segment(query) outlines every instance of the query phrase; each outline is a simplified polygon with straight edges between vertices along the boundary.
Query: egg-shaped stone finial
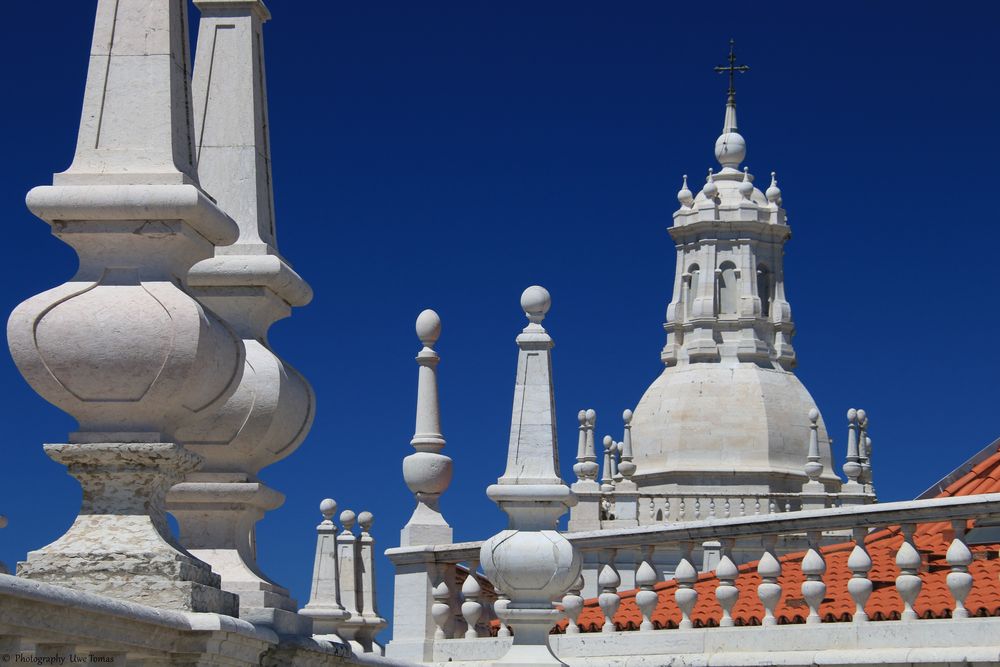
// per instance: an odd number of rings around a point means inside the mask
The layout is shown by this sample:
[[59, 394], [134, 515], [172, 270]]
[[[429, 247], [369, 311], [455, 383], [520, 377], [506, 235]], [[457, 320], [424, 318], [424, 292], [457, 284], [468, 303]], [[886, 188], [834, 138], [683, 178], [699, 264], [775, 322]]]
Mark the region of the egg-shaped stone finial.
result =
[[633, 413], [631, 409], [625, 409], [623, 413], [623, 420], [626, 424], [630, 424], [633, 416]]
[[441, 320], [438, 314], [432, 309], [426, 309], [418, 315], [415, 328], [417, 335], [422, 344], [428, 347], [433, 347], [439, 338], [441, 333]]
[[820, 415], [819, 411], [814, 407], [809, 410], [808, 417], [813, 424], [817, 423]]
[[587, 410], [580, 410], [578, 413], [578, 421], [580, 426], [582, 427], [586, 425], [587, 417]]
[[337, 502], [331, 498], [327, 498], [322, 500], [319, 507], [321, 513], [326, 521], [331, 521], [337, 509]]
[[714, 200], [718, 195], [719, 191], [718, 186], [714, 181], [714, 170], [709, 168], [706, 183], [703, 189], [703, 193], [707, 199]]
[[682, 188], [678, 191], [677, 196], [679, 203], [685, 207], [690, 207], [694, 200], [691, 190], [689, 189], [687, 180], [688, 178], [687, 174], [683, 174]]
[[781, 191], [777, 184], [776, 172], [771, 171], [771, 176], [772, 180], [770, 185], [767, 189], [765, 193], [767, 200], [772, 203], [777, 203], [781, 197]]
[[596, 411], [593, 409], [588, 409], [586, 412], [587, 423], [591, 426], [595, 425], [596, 420]]
[[551, 306], [551, 294], [543, 287], [535, 285], [525, 289], [521, 296], [520, 303], [530, 322], [537, 324], [541, 323]]
[[366, 533], [369, 532], [374, 520], [373, 514], [368, 511], [363, 511], [358, 514], [357, 519], [362, 531]]
[[858, 417], [858, 410], [852, 408], [847, 411], [847, 419], [851, 422], [855, 422]]
[[863, 409], [857, 409], [857, 418], [860, 424], [864, 424], [867, 418], [867, 412]]

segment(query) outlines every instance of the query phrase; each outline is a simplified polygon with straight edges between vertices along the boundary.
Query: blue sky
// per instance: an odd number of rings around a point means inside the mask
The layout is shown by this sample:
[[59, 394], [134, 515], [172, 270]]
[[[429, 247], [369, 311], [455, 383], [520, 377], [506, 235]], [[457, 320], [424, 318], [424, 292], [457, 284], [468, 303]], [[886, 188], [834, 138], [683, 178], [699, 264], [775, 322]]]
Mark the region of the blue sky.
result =
[[[259, 557], [266, 572], [307, 602], [319, 500], [331, 495], [345, 508], [373, 511], [379, 547], [394, 546], [414, 503], [401, 478], [401, 459], [410, 452], [416, 381], [414, 318], [425, 307], [437, 308], [445, 323], [439, 349], [443, 426], [456, 477], [442, 504], [459, 540], [484, 539], [503, 526], [503, 515], [484, 495], [504, 467], [523, 288], [537, 282], [552, 291], [554, 306], [545, 324], [556, 340], [555, 375], [563, 474], [570, 480], [578, 408], [596, 408], [599, 433], [619, 433], [621, 409], [633, 406], [660, 370], [661, 325], [672, 288], [674, 254], [667, 232], [683, 172], [700, 185], [722, 125], [726, 81], [711, 69], [724, 61], [730, 36], [752, 70], [738, 80], [740, 127], [749, 144], [747, 164], [760, 179], [777, 170], [793, 233], [786, 255], [786, 288], [798, 329], [799, 376], [814, 395], [834, 436], [838, 471], [843, 458], [847, 407], [865, 407], [871, 416], [876, 484], [882, 500], [910, 499], [1000, 434], [995, 378], [1000, 367], [996, 250], [1000, 242], [995, 206], [997, 82], [994, 27], [1000, 17], [996, 4], [953, 2], [944, 13], [930, 3], [719, 3], [704, 5], [655, 2], [273, 2], [266, 32], [279, 243], [283, 252], [316, 291], [315, 301], [272, 329], [272, 346], [310, 379], [319, 399], [313, 432], [294, 456], [263, 471], [262, 478], [289, 498], [259, 525]], [[7, 145], [0, 186], [7, 252], [2, 263], [3, 311], [73, 275], [76, 256], [23, 207], [23, 194], [69, 164], [76, 138], [95, 2], [11, 3], [0, 42], [7, 102], [0, 107]], [[79, 485], [42, 453], [41, 443], [64, 441], [73, 421], [33, 393], [4, 354], [0, 366], [5, 431], [0, 507], [11, 523], [0, 534], [0, 559], [11, 564], [65, 532], [78, 510]], [[391, 612], [391, 565], [378, 562], [381, 612]]]

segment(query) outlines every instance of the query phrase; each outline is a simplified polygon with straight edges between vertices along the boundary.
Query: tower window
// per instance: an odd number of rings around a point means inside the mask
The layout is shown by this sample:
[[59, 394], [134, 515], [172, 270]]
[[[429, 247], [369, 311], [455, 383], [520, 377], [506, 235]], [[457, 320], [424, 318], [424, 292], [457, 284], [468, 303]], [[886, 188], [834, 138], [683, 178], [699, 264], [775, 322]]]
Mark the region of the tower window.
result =
[[719, 313], [723, 315], [735, 315], [738, 311], [738, 295], [737, 274], [735, 265], [731, 262], [727, 261], [720, 265], [719, 282], [718, 286], [719, 294]]
[[773, 284], [772, 275], [766, 264], [760, 264], [757, 268], [757, 286], [758, 296], [761, 300], [762, 316], [767, 317], [770, 313], [771, 303], [773, 299]]

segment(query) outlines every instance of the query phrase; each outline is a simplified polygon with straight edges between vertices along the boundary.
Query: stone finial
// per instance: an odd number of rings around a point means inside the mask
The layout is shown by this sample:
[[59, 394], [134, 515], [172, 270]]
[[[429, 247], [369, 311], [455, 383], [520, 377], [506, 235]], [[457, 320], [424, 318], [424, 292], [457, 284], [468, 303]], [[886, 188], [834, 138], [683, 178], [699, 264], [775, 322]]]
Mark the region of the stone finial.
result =
[[618, 469], [624, 479], [630, 481], [637, 468], [633, 460], [633, 451], [631, 431], [631, 422], [633, 415], [631, 409], [626, 409], [623, 413], [624, 429], [621, 453], [621, 459], [618, 466]]
[[337, 508], [337, 502], [329, 497], [320, 502], [319, 510], [324, 518], [324, 524], [332, 524], [332, 520]]
[[714, 169], [709, 168], [706, 183], [703, 189], [703, 193], [708, 200], [715, 200], [719, 192], [718, 186], [714, 180]]
[[771, 174], [771, 183], [764, 194], [770, 203], [780, 205], [781, 195], [781, 191], [777, 183], [776, 172], [772, 171]]
[[339, 519], [343, 527], [343, 534], [349, 534], [353, 535], [353, 530], [357, 517], [354, 511], [348, 509], [341, 512]]
[[362, 511], [357, 517], [358, 522], [362, 535], [369, 534], [374, 520], [373, 514], [368, 511]]
[[745, 200], [750, 201], [754, 188], [750, 178], [748, 167], [743, 167], [743, 178], [738, 187], [738, 190]]
[[688, 185], [688, 178], [687, 174], [683, 174], [682, 186], [677, 195], [678, 200], [681, 205], [686, 208], [691, 208], [694, 201], [694, 197]]
[[452, 476], [452, 459], [440, 453], [446, 444], [441, 429], [437, 379], [437, 368], [440, 358], [433, 348], [441, 335], [441, 319], [435, 311], [428, 309], [419, 314], [415, 327], [417, 336], [423, 346], [415, 359], [419, 365], [415, 431], [411, 444], [416, 451], [403, 460], [404, 479], [416, 498], [417, 505], [401, 534], [401, 546], [450, 543], [452, 539], [452, 529], [441, 513], [439, 505], [440, 496], [449, 487]]
[[819, 450], [818, 426], [819, 414], [818, 409], [812, 408], [809, 412], [808, 416], [810, 421], [810, 435], [807, 458], [807, 462], [803, 468], [810, 481], [814, 482], [818, 482], [819, 478], [823, 471], [823, 466]]
[[578, 414], [578, 432], [579, 430], [576, 462], [573, 467], [573, 470], [576, 475], [578, 480], [583, 481], [587, 478], [584, 477], [584, 466], [586, 459], [587, 421], [587, 414], [585, 410], [580, 410]]
[[587, 425], [587, 429], [585, 453], [585, 460], [583, 470], [586, 479], [593, 481], [597, 479], [598, 469], [594, 434], [596, 426], [596, 411], [592, 409], [588, 409], [586, 413]]
[[508, 528], [484, 542], [480, 554], [483, 568], [489, 578], [510, 600], [506, 608], [497, 610], [502, 621], [513, 628], [513, 646], [495, 664], [562, 665], [548, 647], [548, 632], [563, 614], [552, 606], [552, 602], [565, 594], [581, 572], [581, 554], [557, 531], [557, 521], [576, 501], [576, 497], [558, 476], [558, 456], [551, 354], [554, 343], [540, 323], [551, 304], [549, 293], [536, 285], [525, 290], [520, 302], [531, 323], [517, 336], [518, 358], [507, 464], [504, 474], [486, 492], [508, 516]]
[[603, 471], [601, 482], [601, 489], [602, 493], [610, 493], [614, 491], [613, 458], [614, 460], [616, 444], [610, 435], [606, 435], [603, 439], [604, 458]]
[[849, 484], [857, 484], [859, 476], [861, 472], [861, 466], [859, 462], [858, 436], [857, 432], [859, 417], [863, 418], [864, 412], [852, 408], [847, 411], [847, 418], [849, 422], [849, 429], [846, 459], [842, 470], [849, 480]]

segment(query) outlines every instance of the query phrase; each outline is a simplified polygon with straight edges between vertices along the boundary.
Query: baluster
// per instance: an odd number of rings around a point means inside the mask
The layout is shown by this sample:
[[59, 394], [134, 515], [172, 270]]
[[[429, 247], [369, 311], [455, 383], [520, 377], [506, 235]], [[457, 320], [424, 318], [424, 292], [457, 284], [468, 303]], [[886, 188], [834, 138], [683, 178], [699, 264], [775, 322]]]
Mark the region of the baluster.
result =
[[772, 515], [777, 513], [776, 503], [772, 498], [769, 502], [768, 509], [768, 514], [772, 514]]
[[605, 617], [605, 621], [602, 627], [602, 632], [615, 632], [615, 626], [612, 620], [620, 605], [620, 597], [617, 592], [618, 587], [622, 582], [614, 563], [617, 550], [611, 549], [602, 552], [605, 561], [598, 578], [598, 584], [600, 591], [598, 598], [599, 605]]
[[867, 575], [872, 567], [872, 561], [866, 550], [865, 543], [867, 528], [863, 526], [853, 527], [853, 536], [855, 545], [848, 559], [848, 567], [852, 573], [852, 577], [847, 583], [848, 591], [856, 605], [853, 621], [857, 623], [865, 622], [870, 619], [865, 611], [865, 606], [871, 594], [873, 585]]
[[700, 498], [695, 498], [694, 505], [694, 510], [695, 514], [694, 519], [697, 520], [701, 518], [701, 507]]
[[739, 512], [740, 517], [745, 517], [746, 515], [746, 510], [745, 499], [741, 498], [740, 501], [739, 508], [740, 506], [740, 514]]
[[678, 521], [686, 521], [686, 502], [684, 497], [681, 497], [679, 503], [679, 512]]
[[792, 510], [791, 504], [790, 500], [786, 499], [785, 506], [785, 512], [791, 512]]
[[775, 556], [775, 550], [777, 535], [769, 535], [762, 538], [762, 544], [764, 552], [758, 564], [757, 571], [763, 582], [757, 588], [758, 595], [766, 610], [762, 625], [766, 626], [775, 625], [777, 621], [774, 612], [781, 596], [782, 590], [779, 580], [782, 572], [780, 562]]
[[502, 593], [498, 591], [498, 597], [493, 606], [495, 613], [500, 620], [500, 624], [497, 636], [501, 638], [510, 637], [511, 633], [509, 627], [503, 618], [510, 600]]
[[755, 498], [755, 509], [754, 514], [755, 516], [760, 515], [761, 505], [759, 496], [758, 498]]
[[919, 576], [919, 571], [921, 564], [921, 558], [912, 541], [915, 524], [902, 524], [901, 529], [903, 536], [903, 542], [896, 556], [896, 563], [901, 572], [896, 579], [896, 588], [904, 603], [904, 609], [901, 616], [902, 620], [914, 620], [919, 617], [913, 607], [922, 587], [922, 581]]
[[659, 578], [653, 560], [653, 546], [647, 546], [642, 548], [643, 554], [643, 559], [635, 575], [635, 583], [641, 588], [636, 594], [636, 603], [644, 617], [640, 627], [640, 631], [650, 631], [655, 629], [651, 618], [658, 604], [658, 593], [653, 589]]
[[679, 625], [681, 629], [693, 628], [690, 616], [695, 606], [699, 593], [693, 588], [698, 577], [697, 572], [691, 561], [694, 542], [682, 542], [680, 546], [681, 558], [676, 568], [674, 577], [677, 584], [674, 596], [676, 603], [682, 614], [682, 619]]
[[[447, 581], [443, 580], [433, 589], [433, 596], [434, 602], [431, 609], [432, 618], [437, 626], [435, 633], [435, 640], [442, 640], [448, 637], [448, 633], [447, 629], [451, 618], [451, 605], [450, 607], [451, 593]], [[446, 571], [444, 567], [441, 571]]]
[[670, 520], [671, 505], [669, 497], [665, 498], [664, 516], [664, 522], [669, 522]]
[[716, 518], [716, 504], [714, 498], [710, 498], [709, 507], [709, 514], [710, 518]]
[[481, 587], [475, 574], [479, 564], [477, 560], [470, 560], [468, 566], [469, 572], [461, 588], [462, 595], [464, 600], [461, 606], [461, 613], [468, 626], [464, 635], [466, 639], [475, 639], [478, 635], [476, 627], [482, 615], [482, 605], [479, 601]]
[[955, 607], [952, 613], [952, 619], [962, 619], [969, 618], [969, 612], [965, 606], [965, 600], [971, 590], [973, 583], [973, 578], [969, 571], [969, 567], [973, 559], [972, 553], [964, 541], [966, 526], [966, 519], [951, 521], [954, 532], [954, 538], [947, 551], [946, 558], [952, 570], [945, 579], [955, 601]]
[[730, 627], [734, 625], [734, 621], [731, 615], [731, 611], [739, 596], [739, 591], [735, 585], [735, 581], [739, 573], [737, 567], [730, 557], [731, 550], [735, 540], [731, 538], [725, 538], [718, 541], [722, 544], [720, 561], [715, 569], [715, 574], [719, 582], [715, 590], [716, 597], [722, 608], [722, 616], [719, 622], [719, 627]]
[[655, 518], [655, 499], [652, 495], [649, 500], [649, 517], [651, 521]]
[[566, 634], [579, 634], [580, 630], [577, 621], [584, 607], [584, 598], [579, 594], [584, 585], [582, 573], [574, 583], [566, 595], [562, 598], [562, 604], [568, 619], [568, 624], [566, 630]]
[[825, 596], [827, 586], [822, 579], [826, 569], [826, 563], [820, 551], [821, 532], [815, 531], [809, 531], [808, 538], [810, 547], [802, 561], [801, 568], [806, 578], [801, 585], [801, 592], [809, 607], [810, 611], [806, 622], [810, 624], [820, 623], [822, 619], [819, 613], [820, 606]]
[[730, 499], [726, 497], [724, 505], [724, 514], [725, 518], [731, 518], [731, 506]]

